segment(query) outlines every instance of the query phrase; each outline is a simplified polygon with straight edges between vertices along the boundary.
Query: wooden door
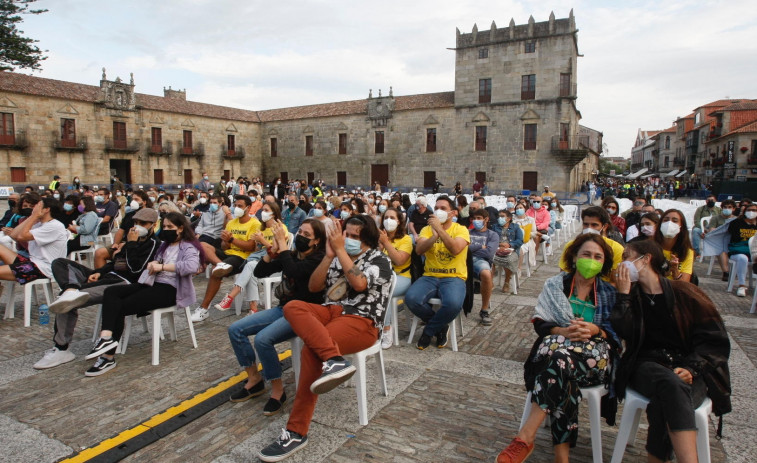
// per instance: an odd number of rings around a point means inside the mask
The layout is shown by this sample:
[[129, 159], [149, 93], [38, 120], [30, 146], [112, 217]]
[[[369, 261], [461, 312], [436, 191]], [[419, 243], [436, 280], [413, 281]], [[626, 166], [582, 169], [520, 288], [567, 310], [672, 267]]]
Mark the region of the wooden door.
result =
[[486, 182], [486, 172], [480, 172], [482, 171], [478, 172], [475, 172], [475, 180], [482, 184]]
[[436, 172], [434, 171], [424, 171], [424, 189], [430, 189], [434, 188], [435, 183], [436, 179]]
[[163, 169], [154, 169], [154, 182], [152, 182], [156, 185], [164, 185]]
[[191, 187], [193, 184], [192, 173], [192, 169], [185, 169], [184, 172], [184, 182], [185, 186], [187, 186]]
[[389, 164], [371, 164], [371, 185], [377, 182], [383, 186], [387, 185], [389, 178]]
[[307, 172], [307, 181], [308, 185], [313, 185], [314, 179], [314, 172]]
[[538, 172], [532, 171], [524, 171], [523, 174], [523, 190], [538, 191]]
[[337, 182], [336, 182], [338, 186], [345, 186], [347, 183], [347, 178], [346, 171], [337, 171]]

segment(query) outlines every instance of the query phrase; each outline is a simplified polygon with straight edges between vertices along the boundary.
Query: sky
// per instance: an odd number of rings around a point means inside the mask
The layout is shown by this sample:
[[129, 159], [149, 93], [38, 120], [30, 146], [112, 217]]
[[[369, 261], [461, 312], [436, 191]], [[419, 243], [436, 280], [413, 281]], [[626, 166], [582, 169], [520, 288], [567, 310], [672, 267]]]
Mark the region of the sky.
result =
[[103, 66], [110, 81], [119, 76], [126, 81], [133, 72], [137, 92], [162, 96], [164, 87], [186, 89], [188, 100], [256, 110], [368, 98], [368, 89], [386, 94], [391, 85], [395, 96], [454, 90], [454, 52], [456, 28], [469, 33], [474, 24], [487, 31], [494, 20], [498, 27], [507, 27], [511, 18], [524, 25], [532, 14], [536, 22], [546, 21], [553, 10], [557, 18], [567, 18], [572, 7], [578, 28], [578, 107], [582, 115], [581, 124], [603, 132], [607, 155], [629, 157], [638, 129], [659, 130], [672, 126], [675, 119], [708, 102], [724, 98], [757, 98], [757, 11], [752, 0], [704, 1], [685, 0], [651, 1], [579, 0], [570, 3], [562, 1], [414, 0], [373, 2], [333, 0], [288, 1], [228, 0], [38, 0], [34, 7], [49, 9], [44, 15], [26, 16], [21, 28], [48, 56], [37, 76], [98, 86]]

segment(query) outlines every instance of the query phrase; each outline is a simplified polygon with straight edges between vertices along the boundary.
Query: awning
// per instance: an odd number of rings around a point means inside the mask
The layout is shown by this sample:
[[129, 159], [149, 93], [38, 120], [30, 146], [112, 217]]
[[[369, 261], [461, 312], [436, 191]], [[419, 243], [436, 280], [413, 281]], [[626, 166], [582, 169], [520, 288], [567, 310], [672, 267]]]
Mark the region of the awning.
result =
[[682, 176], [686, 174], [687, 172], [687, 170], [684, 170], [682, 171], [675, 176], [677, 178]]
[[651, 174], [649, 174], [641, 176], [641, 179], [646, 179], [653, 176], [657, 176], [659, 174], [653, 173]]
[[634, 173], [627, 176], [628, 179], [633, 179], [637, 178], [641, 175], [648, 171], [648, 168], [644, 168]]
[[672, 176], [678, 173], [679, 171], [680, 170], [676, 169], [674, 170], [662, 175], [662, 177]]

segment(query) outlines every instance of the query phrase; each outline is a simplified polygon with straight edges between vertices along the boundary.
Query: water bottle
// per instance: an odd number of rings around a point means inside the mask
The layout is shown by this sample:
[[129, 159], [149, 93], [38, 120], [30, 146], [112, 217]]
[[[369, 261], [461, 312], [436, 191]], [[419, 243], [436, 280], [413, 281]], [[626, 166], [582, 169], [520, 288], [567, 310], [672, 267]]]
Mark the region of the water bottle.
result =
[[45, 325], [49, 324], [49, 309], [47, 304], [43, 304], [39, 306], [39, 324], [41, 325]]

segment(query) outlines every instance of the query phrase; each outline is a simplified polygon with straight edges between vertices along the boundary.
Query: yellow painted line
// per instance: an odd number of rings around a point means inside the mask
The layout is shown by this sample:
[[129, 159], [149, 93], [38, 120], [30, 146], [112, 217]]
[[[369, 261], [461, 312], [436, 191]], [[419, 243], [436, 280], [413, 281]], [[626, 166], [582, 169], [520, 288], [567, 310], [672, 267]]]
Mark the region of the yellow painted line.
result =
[[[246, 378], [246, 373], [242, 372], [177, 405], [157, 414], [140, 424], [126, 430], [111, 438], [105, 440], [91, 447], [85, 449], [73, 457], [61, 461], [60, 463], [78, 463], [85, 462], [142, 434], [192, 408], [202, 402], [230, 388]], [[279, 360], [282, 361], [291, 356], [291, 348], [279, 354]], [[258, 370], [262, 370], [262, 365], [258, 365]]]

